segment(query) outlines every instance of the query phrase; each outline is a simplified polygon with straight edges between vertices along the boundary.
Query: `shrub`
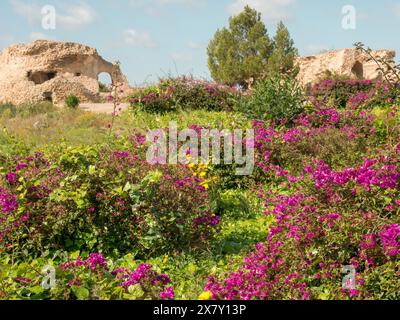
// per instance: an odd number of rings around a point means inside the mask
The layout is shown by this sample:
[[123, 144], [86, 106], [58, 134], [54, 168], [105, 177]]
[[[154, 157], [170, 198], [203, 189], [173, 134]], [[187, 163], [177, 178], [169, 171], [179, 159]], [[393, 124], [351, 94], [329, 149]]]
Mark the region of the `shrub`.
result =
[[9, 103], [4, 103], [6, 104], [0, 104], [0, 116], [6, 116], [4, 117], [10, 118], [15, 117], [17, 113], [17, 109], [16, 108], [13, 104]]
[[109, 93], [110, 91], [110, 85], [105, 84], [101, 82], [99, 82], [99, 89], [100, 93]]
[[367, 94], [374, 89], [374, 82], [370, 80], [334, 80], [328, 79], [314, 85], [311, 91], [311, 95], [315, 98], [322, 103], [327, 103], [329, 102], [333, 105], [338, 107], [345, 108], [351, 97], [357, 94]]
[[239, 109], [246, 114], [249, 118], [263, 120], [267, 120], [281, 122], [290, 123], [300, 114], [304, 111], [305, 105], [305, 98], [301, 87], [295, 79], [277, 74], [259, 82], [256, 86], [252, 95], [248, 98], [244, 98], [239, 105]]
[[[108, 259], [101, 253], [82, 254], [78, 251], [70, 254], [62, 252], [55, 254], [53, 259], [48, 258], [41, 258], [20, 263], [15, 263], [9, 259], [0, 260], [2, 278], [1, 279], [0, 300], [26, 299], [37, 300], [51, 299], [60, 300], [143, 300], [153, 299], [158, 300], [174, 300], [174, 288], [168, 275], [156, 271], [153, 265], [133, 262], [131, 255], [115, 261]], [[44, 289], [43, 282], [51, 286], [51, 271], [50, 276], [47, 280], [40, 272], [50, 265], [54, 267], [56, 286], [50, 289]]]
[[75, 109], [79, 106], [80, 102], [79, 98], [74, 95], [69, 95], [69, 96], [65, 98], [65, 105], [69, 108]]
[[219, 212], [223, 218], [228, 217], [235, 219], [247, 219], [257, 217], [257, 215], [263, 211], [263, 209], [259, 198], [252, 191], [230, 190], [225, 190], [217, 194], [216, 200], [216, 212]]
[[[214, 299], [360, 299], [399, 298], [398, 285], [391, 276], [400, 271], [399, 257], [400, 253], [400, 222], [399, 218], [400, 206], [399, 198], [400, 194], [399, 154], [389, 153], [373, 159], [366, 159], [357, 167], [334, 171], [323, 162], [317, 162], [312, 166], [307, 166], [301, 176], [293, 177], [281, 170], [270, 170], [266, 173], [278, 176], [277, 183], [281, 182], [281, 191], [271, 193], [270, 188], [261, 193], [266, 205], [267, 214], [275, 217], [276, 223], [267, 238], [267, 242], [259, 244], [254, 253], [246, 257], [242, 269], [229, 275], [224, 279], [210, 278], [205, 290], [211, 291]], [[342, 268], [349, 265], [356, 269], [356, 283], [354, 289], [346, 289], [341, 286]], [[387, 274], [387, 278], [376, 276], [377, 271]], [[383, 292], [378, 289], [384, 287]]]
[[370, 112], [374, 120], [373, 121], [375, 132], [376, 139], [383, 143], [387, 142], [391, 147], [398, 142], [400, 138], [400, 134], [399, 125], [400, 115], [399, 108], [394, 105], [390, 105], [387, 107], [376, 107]]
[[193, 78], [183, 77], [182, 78], [162, 80], [158, 85], [149, 87], [134, 93], [129, 99], [133, 108], [139, 108], [145, 111], [156, 113], [162, 113], [180, 110], [197, 110], [220, 111], [231, 111], [239, 95], [239, 92], [229, 87], [205, 81], [194, 80]]
[[313, 86], [310, 94], [320, 104], [327, 104], [327, 103], [340, 108], [344, 108], [348, 105], [354, 108], [361, 106], [367, 107], [371, 107], [384, 104], [391, 103], [399, 99], [400, 95], [399, 86], [397, 85], [386, 84], [382, 82], [376, 82], [369, 80], [325, 80]]
[[84, 247], [87, 251], [101, 251], [106, 253], [135, 251], [140, 256], [164, 251], [202, 248], [212, 237], [220, 218], [212, 214], [207, 189], [206, 181], [198, 176], [186, 165], [175, 166], [151, 165], [136, 152], [143, 148], [143, 139], [132, 139], [134, 151], [85, 148], [72, 148], [64, 150], [48, 159], [42, 154], [36, 154], [32, 157], [17, 160], [4, 171], [0, 207], [8, 217], [0, 223], [0, 240], [4, 250], [8, 252], [17, 246], [21, 255], [26, 249], [31, 255], [47, 250], [76, 250]]
[[[204, 289], [215, 299], [399, 299], [395, 274], [400, 272], [399, 256], [400, 252], [400, 146], [398, 142], [398, 111], [396, 107], [371, 110], [349, 108], [343, 111], [328, 107], [321, 107], [296, 119], [292, 128], [271, 126], [263, 122], [255, 122], [255, 144], [258, 151], [257, 164], [264, 173], [267, 183], [257, 192], [265, 204], [265, 213], [275, 221], [265, 241], [257, 245], [253, 253], [245, 258], [242, 267], [222, 275], [213, 273]], [[350, 266], [356, 270], [355, 287], [343, 288], [342, 283], [344, 266]], [[376, 134], [381, 126], [387, 128], [382, 136]]]
[[255, 132], [255, 141], [257, 161], [263, 161], [267, 160], [273, 165], [281, 167], [293, 174], [299, 174], [305, 165], [316, 159], [323, 160], [328, 164], [339, 168], [354, 164], [360, 156], [366, 155], [367, 148], [379, 144], [379, 138], [375, 134], [377, 125], [374, 120], [374, 116], [369, 112], [351, 111], [341, 112], [333, 108], [317, 108], [309, 113], [303, 114], [294, 121], [294, 127], [290, 128], [284, 127], [275, 127], [263, 122], [255, 121], [253, 125]]

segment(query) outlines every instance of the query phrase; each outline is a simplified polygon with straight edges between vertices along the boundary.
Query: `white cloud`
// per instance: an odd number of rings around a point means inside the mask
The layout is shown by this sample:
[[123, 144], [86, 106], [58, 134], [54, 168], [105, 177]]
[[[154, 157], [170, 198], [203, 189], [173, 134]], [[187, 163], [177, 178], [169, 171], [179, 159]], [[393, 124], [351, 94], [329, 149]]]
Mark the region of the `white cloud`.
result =
[[11, 3], [16, 13], [26, 18], [27, 18], [30, 23], [35, 23], [40, 21], [41, 19], [41, 7], [37, 5], [33, 4], [28, 4], [18, 0], [12, 0]]
[[94, 22], [96, 18], [96, 13], [92, 8], [87, 5], [82, 3], [78, 5], [70, 5], [65, 8], [66, 15], [57, 15], [57, 23], [67, 27], [70, 26], [74, 27], [75, 26], [79, 26], [86, 25], [90, 24]]
[[237, 14], [241, 12], [244, 8], [247, 5], [253, 8], [262, 13], [263, 18], [266, 20], [271, 20], [275, 21], [279, 20], [283, 20], [289, 17], [289, 8], [296, 0], [235, 0], [232, 4], [228, 6], [228, 10], [230, 14]]
[[192, 61], [193, 59], [192, 55], [189, 53], [181, 52], [178, 52], [171, 54], [171, 58], [176, 61], [185, 62]]
[[[94, 22], [96, 18], [96, 13], [91, 7], [81, 1], [79, 4], [66, 4], [61, 7], [56, 7], [56, 21], [57, 27], [69, 28], [73, 28], [82, 26], [90, 24]], [[18, 14], [24, 17], [32, 24], [36, 24], [41, 22], [42, 18], [42, 7], [36, 4], [30, 3], [26, 3], [20, 0], [11, 0], [14, 10]]]
[[148, 32], [144, 31], [139, 31], [135, 29], [130, 29], [125, 31], [124, 38], [125, 44], [130, 45], [136, 47], [149, 48], [153, 48], [157, 47], [157, 43], [156, 43]]

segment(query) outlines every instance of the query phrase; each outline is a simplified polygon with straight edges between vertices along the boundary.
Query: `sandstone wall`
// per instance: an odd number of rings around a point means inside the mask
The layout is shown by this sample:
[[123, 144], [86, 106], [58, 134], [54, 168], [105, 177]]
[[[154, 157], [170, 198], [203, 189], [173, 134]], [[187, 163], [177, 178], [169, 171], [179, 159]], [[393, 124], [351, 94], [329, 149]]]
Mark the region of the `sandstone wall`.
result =
[[122, 83], [124, 88], [127, 92], [129, 88], [128, 81], [121, 71], [119, 66], [106, 61], [97, 53], [96, 49], [81, 44], [40, 40], [27, 45], [14, 45], [4, 50], [0, 55], [0, 102], [9, 102], [17, 104], [50, 100], [57, 104], [62, 104], [66, 96], [73, 94], [79, 97], [82, 102], [96, 102], [100, 101], [98, 75], [103, 72], [109, 73], [114, 82]]
[[[339, 74], [353, 78], [361, 78], [371, 80], [381, 79], [381, 75], [377, 70], [377, 65], [372, 61], [368, 61], [368, 56], [356, 49], [342, 49], [344, 50], [331, 51], [317, 55], [298, 58], [297, 63], [300, 69], [298, 79], [304, 87], [308, 87], [318, 82], [327, 70], [335, 74]], [[383, 58], [394, 59], [396, 54], [394, 51], [386, 50], [373, 51], [373, 56]]]

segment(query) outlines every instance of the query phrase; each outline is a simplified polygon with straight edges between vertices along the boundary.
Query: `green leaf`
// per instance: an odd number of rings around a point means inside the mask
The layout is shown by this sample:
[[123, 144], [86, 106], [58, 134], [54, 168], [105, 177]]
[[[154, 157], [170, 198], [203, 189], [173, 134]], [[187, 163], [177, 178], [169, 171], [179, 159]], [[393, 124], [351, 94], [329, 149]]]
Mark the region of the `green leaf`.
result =
[[127, 182], [123, 190], [125, 192], [129, 192], [127, 191], [131, 190], [132, 186], [131, 186], [130, 182]]
[[74, 251], [76, 252], [72, 252], [70, 255], [70, 258], [75, 260], [76, 259], [79, 257], [80, 253], [80, 251]]
[[144, 293], [142, 289], [140, 284], [136, 284], [136, 285], [129, 286], [128, 290], [129, 294], [135, 298], [139, 298], [143, 297]]
[[43, 290], [42, 286], [36, 286], [31, 288], [30, 287], [30, 291], [35, 294], [39, 294], [44, 292], [44, 288]]
[[96, 172], [96, 167], [94, 165], [90, 165], [89, 168], [89, 175], [94, 175]]
[[85, 300], [89, 298], [89, 294], [90, 294], [88, 289], [84, 287], [72, 287], [72, 290], [76, 297], [80, 300]]

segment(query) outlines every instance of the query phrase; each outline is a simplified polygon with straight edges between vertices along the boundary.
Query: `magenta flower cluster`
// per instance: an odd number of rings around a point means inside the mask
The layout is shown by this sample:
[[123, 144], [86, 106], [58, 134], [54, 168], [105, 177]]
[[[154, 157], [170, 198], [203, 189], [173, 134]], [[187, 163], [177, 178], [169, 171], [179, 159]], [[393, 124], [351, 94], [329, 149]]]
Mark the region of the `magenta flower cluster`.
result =
[[219, 225], [221, 221], [221, 217], [211, 213], [208, 214], [194, 219], [194, 223], [198, 225], [208, 225], [214, 227]]
[[[356, 169], [348, 168], [342, 171], [334, 171], [322, 161], [320, 161], [314, 170], [311, 166], [306, 166], [305, 171], [311, 175], [315, 182], [317, 188], [321, 189], [324, 188], [330, 188], [334, 185], [343, 186], [352, 181], [364, 187], [368, 192], [374, 186], [386, 189], [395, 189], [400, 179], [400, 173], [395, 165], [390, 163], [390, 159], [383, 158], [378, 167], [375, 166], [379, 163], [378, 159], [364, 159], [362, 166]], [[389, 164], [381, 164], [387, 162]]]
[[87, 259], [83, 260], [79, 257], [74, 261], [65, 263], [60, 266], [60, 269], [64, 271], [69, 270], [75, 267], [87, 267], [91, 269], [91, 270], [95, 270], [99, 267], [103, 269], [107, 267], [107, 262], [105, 258], [102, 254], [98, 253], [92, 253]]
[[13, 185], [17, 182], [18, 178], [18, 175], [14, 172], [9, 172], [11, 173], [7, 173], [5, 177], [6, 177], [7, 182], [11, 185]]
[[389, 257], [393, 257], [400, 256], [400, 225], [398, 224], [391, 224], [393, 225], [388, 225], [383, 227], [379, 234], [380, 239], [382, 243], [384, 251]]
[[135, 285], [139, 285], [145, 293], [150, 294], [158, 293], [158, 298], [169, 300], [174, 299], [174, 288], [171, 286], [166, 286], [172, 282], [167, 274], [159, 274], [153, 270], [153, 266], [150, 264], [140, 264], [134, 272], [130, 272], [130, 271], [124, 268], [120, 268], [113, 271], [112, 274], [116, 276], [120, 279], [124, 280], [121, 285], [127, 290], [131, 286]]
[[18, 207], [18, 203], [14, 195], [13, 195], [8, 191], [4, 189], [0, 188], [0, 202], [1, 212], [3, 212], [5, 214], [9, 214], [15, 211]]

